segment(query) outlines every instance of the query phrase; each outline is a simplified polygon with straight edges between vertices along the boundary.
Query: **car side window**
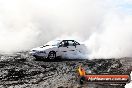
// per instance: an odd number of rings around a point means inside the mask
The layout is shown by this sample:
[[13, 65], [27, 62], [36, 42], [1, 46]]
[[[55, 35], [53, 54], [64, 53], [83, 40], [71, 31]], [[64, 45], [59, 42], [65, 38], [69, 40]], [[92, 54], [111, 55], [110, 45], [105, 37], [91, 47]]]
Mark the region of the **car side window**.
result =
[[59, 46], [60, 47], [65, 47], [69, 46], [69, 45], [68, 41], [62, 41]]
[[64, 47], [65, 47], [69, 46], [69, 42], [68, 41], [64, 41]]
[[75, 46], [75, 42], [73, 41], [67, 41], [69, 42], [69, 46]]
[[64, 46], [64, 42], [62, 41], [59, 45], [59, 47], [63, 47]]

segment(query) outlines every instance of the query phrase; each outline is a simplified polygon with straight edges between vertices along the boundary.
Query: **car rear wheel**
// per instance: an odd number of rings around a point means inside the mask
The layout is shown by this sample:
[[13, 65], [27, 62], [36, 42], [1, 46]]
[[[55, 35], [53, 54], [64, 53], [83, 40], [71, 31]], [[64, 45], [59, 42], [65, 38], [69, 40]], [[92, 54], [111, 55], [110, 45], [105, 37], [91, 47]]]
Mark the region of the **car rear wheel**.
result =
[[48, 59], [53, 60], [56, 58], [56, 52], [52, 51], [50, 53], [49, 51], [48, 58]]

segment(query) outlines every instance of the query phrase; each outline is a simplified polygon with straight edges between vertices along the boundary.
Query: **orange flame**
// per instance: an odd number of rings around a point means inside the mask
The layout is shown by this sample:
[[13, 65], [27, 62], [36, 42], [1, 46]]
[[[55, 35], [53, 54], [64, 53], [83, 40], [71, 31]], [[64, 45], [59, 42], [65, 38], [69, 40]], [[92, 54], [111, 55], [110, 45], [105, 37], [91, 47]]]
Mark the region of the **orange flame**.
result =
[[85, 76], [86, 74], [84, 69], [80, 66], [79, 65], [78, 71], [80, 76]]

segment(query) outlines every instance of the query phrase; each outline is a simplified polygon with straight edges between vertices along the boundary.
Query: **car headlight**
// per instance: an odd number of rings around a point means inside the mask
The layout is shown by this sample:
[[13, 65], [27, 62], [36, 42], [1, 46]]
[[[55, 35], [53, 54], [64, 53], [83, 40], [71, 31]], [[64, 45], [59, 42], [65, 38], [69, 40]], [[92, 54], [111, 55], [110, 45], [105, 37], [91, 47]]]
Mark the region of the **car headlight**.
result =
[[30, 52], [38, 53], [42, 53], [46, 54], [46, 52], [45, 51], [41, 51], [33, 50]]
[[36, 52], [38, 50], [30, 50], [30, 52]]

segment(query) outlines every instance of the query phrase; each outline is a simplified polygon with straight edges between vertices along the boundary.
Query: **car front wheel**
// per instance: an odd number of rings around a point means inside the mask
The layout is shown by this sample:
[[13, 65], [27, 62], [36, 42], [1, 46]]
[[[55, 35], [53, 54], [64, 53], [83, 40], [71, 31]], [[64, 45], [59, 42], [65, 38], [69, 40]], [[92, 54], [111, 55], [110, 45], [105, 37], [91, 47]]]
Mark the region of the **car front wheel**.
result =
[[53, 60], [56, 58], [56, 52], [55, 51], [51, 51], [50, 53], [49, 51], [48, 58], [48, 59]]

